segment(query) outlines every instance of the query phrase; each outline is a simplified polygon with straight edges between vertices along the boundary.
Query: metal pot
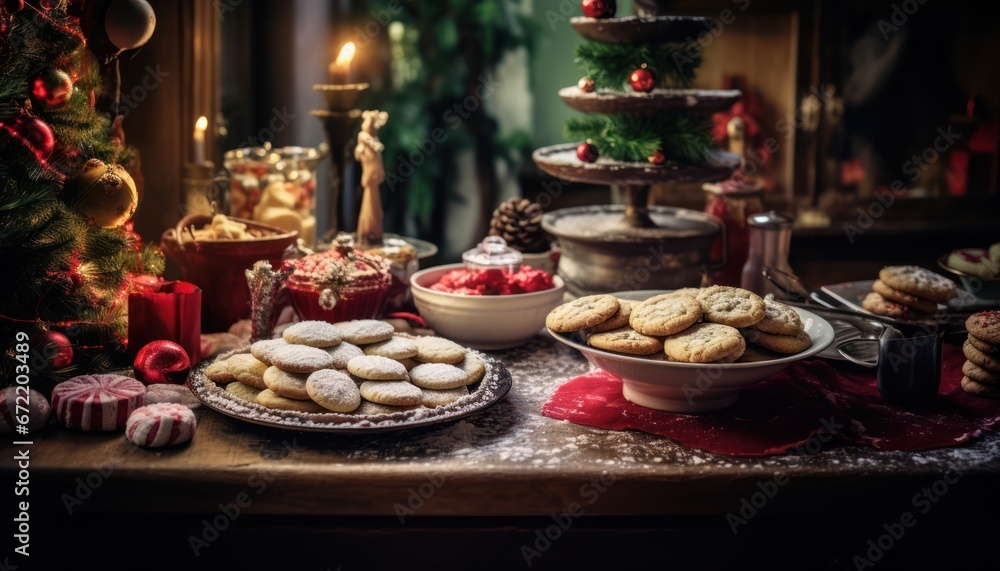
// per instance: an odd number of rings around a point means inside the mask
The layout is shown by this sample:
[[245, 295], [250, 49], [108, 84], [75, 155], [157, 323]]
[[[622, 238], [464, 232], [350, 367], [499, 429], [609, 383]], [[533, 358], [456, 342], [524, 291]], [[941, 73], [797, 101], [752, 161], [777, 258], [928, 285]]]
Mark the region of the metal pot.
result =
[[562, 250], [559, 271], [572, 295], [581, 296], [627, 290], [673, 289], [700, 286], [704, 272], [724, 266], [726, 261], [725, 251], [721, 260], [715, 261], [711, 259], [713, 243], [722, 235], [725, 244], [725, 228], [718, 219], [694, 210], [656, 206], [649, 206], [649, 216], [655, 226], [646, 228], [631, 227], [625, 221], [625, 205], [598, 205], [564, 209], [551, 212], [543, 216], [543, 228], [558, 239]]

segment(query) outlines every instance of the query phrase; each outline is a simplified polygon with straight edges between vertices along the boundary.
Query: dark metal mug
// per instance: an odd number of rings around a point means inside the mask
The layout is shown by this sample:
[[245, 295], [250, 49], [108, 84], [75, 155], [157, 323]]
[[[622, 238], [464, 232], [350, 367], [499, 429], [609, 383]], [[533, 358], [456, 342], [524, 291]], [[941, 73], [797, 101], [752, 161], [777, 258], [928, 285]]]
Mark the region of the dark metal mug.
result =
[[[887, 326], [878, 339], [860, 339], [846, 342], [838, 346], [839, 353], [851, 362], [866, 367], [876, 369], [877, 385], [880, 392], [887, 402], [898, 404], [913, 404], [930, 401], [937, 396], [940, 385], [942, 362], [943, 332], [932, 332], [922, 331], [905, 333], [895, 327]], [[859, 358], [865, 352], [874, 356], [874, 360]]]

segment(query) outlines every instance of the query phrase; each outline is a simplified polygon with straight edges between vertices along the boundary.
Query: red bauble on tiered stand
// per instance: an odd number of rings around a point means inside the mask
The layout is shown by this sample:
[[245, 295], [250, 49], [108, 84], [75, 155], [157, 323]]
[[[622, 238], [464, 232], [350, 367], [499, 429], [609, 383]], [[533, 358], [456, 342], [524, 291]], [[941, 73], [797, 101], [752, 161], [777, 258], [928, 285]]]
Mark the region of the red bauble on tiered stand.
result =
[[592, 18], [609, 18], [614, 17], [616, 10], [616, 0], [582, 0], [581, 5], [582, 10], [585, 15]]
[[577, 146], [576, 151], [577, 157], [582, 161], [586, 163], [594, 163], [599, 157], [598, 149], [589, 140]]
[[650, 93], [655, 87], [656, 83], [656, 79], [654, 75], [644, 64], [642, 67], [633, 71], [630, 76], [629, 81], [630, 86], [636, 91], [642, 93]]

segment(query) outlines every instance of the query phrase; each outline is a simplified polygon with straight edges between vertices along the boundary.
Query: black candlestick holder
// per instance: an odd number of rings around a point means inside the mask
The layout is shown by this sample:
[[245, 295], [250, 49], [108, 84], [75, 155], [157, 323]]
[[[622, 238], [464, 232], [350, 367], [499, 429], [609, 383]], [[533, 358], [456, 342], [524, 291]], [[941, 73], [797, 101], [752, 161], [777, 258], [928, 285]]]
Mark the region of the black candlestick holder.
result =
[[[330, 210], [332, 229], [332, 235], [347, 228], [351, 215], [342, 208], [343, 197], [340, 192], [344, 187], [346, 167], [353, 159], [353, 154], [348, 144], [354, 139], [362, 114], [361, 110], [355, 107], [360, 94], [369, 88], [369, 83], [353, 83], [351, 84], [319, 84], [314, 86], [314, 90], [322, 93], [327, 104], [327, 109], [313, 110], [310, 114], [323, 122], [330, 151], [331, 168], [330, 177]], [[355, 197], [353, 203], [360, 203], [360, 197]]]

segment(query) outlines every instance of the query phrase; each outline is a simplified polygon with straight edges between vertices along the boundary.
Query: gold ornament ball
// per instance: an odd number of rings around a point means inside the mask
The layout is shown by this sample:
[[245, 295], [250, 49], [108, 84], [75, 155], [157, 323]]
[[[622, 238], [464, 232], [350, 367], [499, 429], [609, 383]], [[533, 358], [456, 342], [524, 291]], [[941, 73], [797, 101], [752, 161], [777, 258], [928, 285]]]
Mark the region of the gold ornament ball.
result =
[[91, 223], [104, 228], [115, 228], [125, 223], [134, 215], [138, 202], [138, 194], [135, 182], [125, 169], [118, 165], [105, 163], [93, 158], [85, 164], [79, 175], [68, 184], [68, 195], [71, 199], [75, 212], [87, 219]]

